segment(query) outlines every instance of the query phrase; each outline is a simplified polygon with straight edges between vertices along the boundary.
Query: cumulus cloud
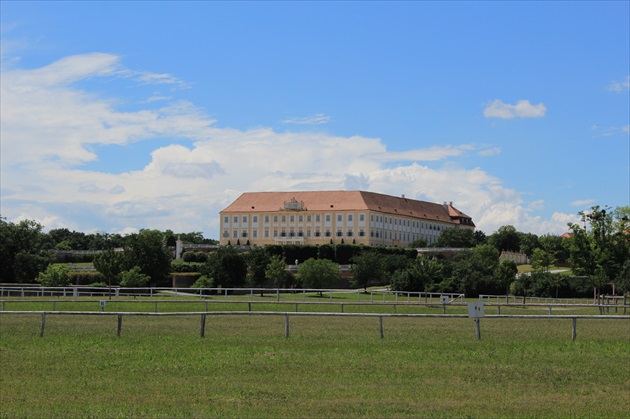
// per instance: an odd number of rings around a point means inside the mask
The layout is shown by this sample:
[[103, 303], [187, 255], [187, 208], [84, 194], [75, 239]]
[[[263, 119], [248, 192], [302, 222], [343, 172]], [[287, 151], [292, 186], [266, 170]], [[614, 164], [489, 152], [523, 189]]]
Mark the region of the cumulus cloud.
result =
[[[215, 127], [213, 119], [191, 103], [163, 97], [160, 109], [144, 109], [141, 103], [136, 110], [119, 111], [115, 105], [124, 98], [106, 98], [75, 87], [75, 81], [104, 78], [133, 83], [138, 73], [123, 67], [118, 56], [107, 54], [87, 54], [65, 58], [39, 69], [3, 71], [0, 134], [2, 138], [2, 214], [10, 219], [21, 216], [85, 231], [133, 232], [140, 228], [171, 229], [175, 231], [204, 231], [208, 237], [218, 238], [218, 213], [245, 191], [345, 189], [359, 189], [437, 202], [450, 201], [473, 218], [480, 229], [489, 233], [505, 224], [513, 224], [520, 230], [538, 233], [563, 232], [567, 216], [558, 214], [548, 221], [534, 215], [544, 204], [523, 202], [520, 194], [480, 168], [466, 169], [447, 162], [479, 149], [473, 145], [428, 146], [396, 152], [389, 151], [381, 139], [358, 136], [337, 136], [325, 133], [278, 132], [266, 127], [244, 130]], [[122, 147], [137, 141], [151, 142], [155, 137], [193, 140], [188, 147], [176, 143], [154, 148], [148, 164], [123, 173], [99, 172], [85, 169], [84, 164], [99, 158], [97, 145], [117, 144]], [[175, 78], [147, 76], [142, 82], [175, 83]], [[512, 113], [522, 116], [527, 114], [526, 106], [513, 105]], [[487, 147], [477, 152], [483, 155], [497, 154], [500, 150]], [[441, 169], [428, 167], [424, 162], [443, 162]], [[311, 121], [326, 121], [329, 117], [319, 114]]]
[[593, 199], [583, 199], [585, 200], [580, 200], [572, 201], [570, 204], [571, 206], [580, 208], [589, 207], [593, 205], [596, 201]]
[[515, 105], [503, 103], [502, 101], [497, 99], [487, 105], [484, 110], [484, 116], [488, 118], [512, 119], [513, 118], [534, 118], [543, 117], [546, 113], [547, 110], [543, 102], [536, 105], [531, 104], [528, 100], [519, 100]]

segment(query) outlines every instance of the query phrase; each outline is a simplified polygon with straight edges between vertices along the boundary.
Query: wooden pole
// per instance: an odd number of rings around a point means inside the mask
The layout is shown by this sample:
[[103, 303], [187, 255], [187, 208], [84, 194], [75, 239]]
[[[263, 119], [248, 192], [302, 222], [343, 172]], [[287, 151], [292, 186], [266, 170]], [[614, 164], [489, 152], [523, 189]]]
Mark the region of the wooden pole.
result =
[[381, 316], [379, 316], [380, 335], [381, 339], [385, 338], [384, 337], [383, 322], [383, 317]]
[[573, 317], [575, 318], [572, 318], [572, 340], [576, 340], [576, 326], [577, 318]]
[[117, 335], [119, 338], [121, 334], [122, 322], [122, 314], [119, 314], [118, 317], [117, 331]]

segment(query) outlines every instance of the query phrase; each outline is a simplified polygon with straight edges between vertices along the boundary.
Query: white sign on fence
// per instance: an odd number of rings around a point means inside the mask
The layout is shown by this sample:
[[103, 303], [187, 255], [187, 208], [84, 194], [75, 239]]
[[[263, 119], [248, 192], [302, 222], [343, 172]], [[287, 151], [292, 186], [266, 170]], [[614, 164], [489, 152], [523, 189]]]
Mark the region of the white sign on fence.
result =
[[468, 317], [471, 318], [477, 318], [484, 317], [484, 309], [483, 302], [479, 301], [471, 303], [468, 303]]
[[100, 300], [99, 303], [101, 308], [104, 308], [106, 304], [106, 301], [104, 300]]

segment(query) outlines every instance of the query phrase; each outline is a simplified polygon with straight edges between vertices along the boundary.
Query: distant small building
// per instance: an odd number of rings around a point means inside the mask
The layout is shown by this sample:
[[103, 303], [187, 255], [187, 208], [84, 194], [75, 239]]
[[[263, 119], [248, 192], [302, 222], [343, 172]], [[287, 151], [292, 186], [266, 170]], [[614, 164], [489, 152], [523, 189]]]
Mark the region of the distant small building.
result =
[[399, 246], [403, 247], [418, 239], [424, 239], [430, 244], [434, 243], [442, 231], [451, 228], [475, 229], [472, 218], [454, 207], [451, 203], [439, 204], [399, 197], [364, 191], [305, 191], [301, 192], [252, 192], [244, 193], [220, 213], [220, 245], [231, 245], [303, 244], [352, 243], [370, 245]]

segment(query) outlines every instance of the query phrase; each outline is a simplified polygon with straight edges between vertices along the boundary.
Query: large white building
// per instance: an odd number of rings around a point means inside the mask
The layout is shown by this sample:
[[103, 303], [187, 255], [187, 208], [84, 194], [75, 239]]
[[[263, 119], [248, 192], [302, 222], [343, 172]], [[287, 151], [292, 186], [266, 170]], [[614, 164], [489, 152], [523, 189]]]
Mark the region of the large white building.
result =
[[449, 228], [475, 228], [470, 217], [447, 203], [439, 204], [399, 197], [363, 191], [306, 191], [301, 192], [254, 192], [244, 193], [220, 213], [220, 244], [264, 245], [271, 244], [315, 244], [338, 243], [393, 246], [403, 247], [417, 239], [424, 239], [430, 244], [434, 242], [442, 231]]

